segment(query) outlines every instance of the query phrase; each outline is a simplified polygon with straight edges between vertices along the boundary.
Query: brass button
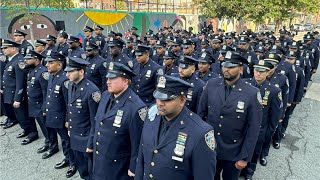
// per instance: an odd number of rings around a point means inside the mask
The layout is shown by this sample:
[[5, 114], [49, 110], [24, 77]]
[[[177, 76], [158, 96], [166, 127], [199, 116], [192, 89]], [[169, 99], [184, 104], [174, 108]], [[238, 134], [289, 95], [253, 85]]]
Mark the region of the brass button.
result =
[[157, 154], [158, 152], [158, 150], [154, 150], [154, 154]]
[[219, 131], [217, 134], [218, 135], [220, 135]]
[[100, 122], [100, 125], [103, 125], [103, 122]]
[[99, 151], [96, 151], [96, 154], [99, 154]]
[[221, 123], [220, 125], [219, 123], [219, 127], [222, 127]]
[[155, 163], [153, 162], [151, 162], [151, 166], [155, 166]]
[[223, 117], [224, 116], [220, 116], [221, 120]]
[[96, 142], [96, 145], [99, 145], [99, 142]]
[[96, 133], [99, 135], [102, 133], [98, 132]]
[[72, 126], [68, 127], [71, 129], [72, 129]]
[[150, 176], [148, 177], [153, 178], [153, 175], [151, 174], [148, 175]]

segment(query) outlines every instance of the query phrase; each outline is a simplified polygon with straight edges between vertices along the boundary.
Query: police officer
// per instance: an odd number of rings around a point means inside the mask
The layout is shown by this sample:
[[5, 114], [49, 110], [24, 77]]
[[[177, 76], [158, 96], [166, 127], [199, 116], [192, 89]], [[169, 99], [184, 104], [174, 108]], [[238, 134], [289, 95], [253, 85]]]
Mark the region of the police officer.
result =
[[263, 112], [263, 116], [262, 121], [260, 126], [260, 130], [258, 140], [256, 144], [253, 156], [250, 162], [247, 166], [243, 171], [245, 175], [245, 180], [252, 180], [252, 177], [256, 168], [257, 163], [262, 150], [262, 148], [264, 141], [268, 141], [270, 144], [272, 135], [275, 131], [283, 111], [282, 106], [283, 108], [282, 101], [281, 89], [272, 85], [266, 80], [270, 69], [273, 69], [273, 65], [264, 60], [260, 60], [255, 62], [254, 69], [254, 78], [246, 79], [245, 81], [255, 87], [258, 88], [262, 97]]
[[109, 40], [108, 44], [110, 55], [106, 58], [107, 63], [114, 62], [119, 62], [123, 64], [127, 64], [130, 60], [123, 52], [122, 54], [122, 50], [124, 46], [124, 41], [120, 39], [118, 39], [110, 38], [110, 42]]
[[[275, 67], [271, 69], [270, 68], [269, 74], [267, 79], [269, 83], [281, 89], [282, 99], [281, 97], [283, 104], [283, 109], [279, 122], [283, 119], [288, 100], [289, 90], [289, 85], [287, 77], [285, 75], [276, 72], [276, 69], [281, 58], [276, 54], [272, 53], [267, 53], [263, 58], [265, 62], [266, 61], [270, 63]], [[269, 153], [270, 145], [271, 138], [267, 137], [266, 138], [263, 144], [262, 151], [260, 157], [260, 163], [263, 167], [267, 165], [267, 157]], [[278, 136], [273, 136], [273, 146], [276, 148], [280, 148], [279, 138], [277, 139]], [[278, 127], [281, 126], [281, 123], [278, 123]]]
[[198, 67], [200, 69], [195, 72], [197, 77], [206, 83], [209, 79], [218, 77], [218, 75], [217, 74], [212, 72], [211, 69], [211, 64], [212, 64], [214, 59], [213, 58], [210, 52], [203, 52], [199, 60]]
[[258, 89], [244, 82], [240, 77], [242, 69], [242, 64], [248, 62], [239, 53], [228, 51], [222, 64], [223, 68], [223, 77], [210, 79], [205, 87], [198, 105], [198, 114], [214, 128], [217, 145], [217, 166], [215, 180], [220, 179], [220, 172], [222, 171], [222, 178], [230, 180], [238, 180], [241, 170], [246, 167], [248, 162], [250, 162], [253, 155], [255, 145], [257, 141], [262, 117], [262, 102], [260, 93]]
[[164, 74], [170, 75], [176, 73], [178, 73], [178, 66], [174, 64], [175, 58], [175, 56], [173, 52], [169, 50], [166, 50], [163, 57], [163, 68], [162, 66]]
[[95, 44], [91, 43], [87, 46], [86, 50], [87, 54], [87, 58], [86, 60], [91, 64], [87, 66], [86, 65], [85, 77], [96, 85], [101, 91], [101, 92], [105, 90], [106, 88], [106, 83], [105, 85], [106, 80], [107, 68], [106, 70], [107, 65], [106, 61], [99, 55], [99, 46]]
[[99, 179], [122, 180], [132, 179], [135, 174], [136, 162], [143, 123], [144, 120], [147, 114], [147, 108], [140, 98], [129, 88], [131, 79], [135, 75], [130, 67], [117, 62], [111, 62], [108, 68], [107, 80], [108, 90], [103, 93], [102, 96], [95, 119], [96, 119], [95, 132], [90, 135], [93, 137], [93, 157], [94, 161], [93, 168], [93, 179]]
[[27, 34], [21, 31], [16, 29], [13, 34], [13, 39], [16, 43], [20, 44], [19, 47], [19, 53], [24, 56], [25, 56], [27, 49], [31, 49], [31, 50], [35, 49], [33, 47], [25, 38]]
[[95, 40], [92, 35], [94, 30], [94, 29], [88, 26], [85, 26], [84, 30], [83, 28], [85, 38], [84, 39], [82, 45], [83, 49], [86, 50], [86, 48], [90, 43], [94, 43], [94, 44], [96, 43]]
[[149, 47], [144, 45], [138, 45], [136, 50], [135, 52], [137, 63], [134, 64], [134, 71], [136, 75], [133, 79], [131, 88], [132, 88], [135, 93], [137, 94], [146, 105], [149, 106], [154, 103], [155, 103], [155, 100], [152, 94], [156, 87], [156, 84], [157, 74], [163, 75], [163, 70], [160, 68], [162, 67], [150, 59], [149, 54]]
[[52, 35], [48, 35], [46, 36], [47, 40], [46, 38], [47, 43], [47, 47], [46, 50], [48, 50], [57, 51], [56, 46], [56, 39], [58, 39], [54, 36]]
[[161, 66], [163, 66], [163, 62], [164, 60], [163, 56], [165, 55], [166, 45], [167, 44], [163, 41], [157, 41], [156, 44], [155, 49], [157, 50], [155, 51], [156, 53], [153, 57], [153, 61], [160, 65]]
[[109, 31], [108, 34], [105, 45], [100, 52], [101, 56], [106, 59], [107, 59], [110, 54], [110, 49], [108, 45], [108, 44], [111, 39], [115, 39], [116, 35], [116, 33], [112, 31]]
[[135, 179], [138, 180], [157, 179], [180, 180], [187, 180], [191, 179], [198, 180], [212, 180], [215, 174], [216, 164], [215, 139], [212, 127], [206, 123], [196, 114], [185, 107], [186, 99], [185, 95], [187, 94], [189, 89], [194, 86], [179, 78], [167, 75], [159, 76], [157, 87], [153, 94], [156, 99], [156, 105], [152, 106], [149, 111], [144, 126], [141, 138], [138, 160]]
[[56, 51], [65, 56], [69, 56], [68, 55], [69, 46], [67, 42], [68, 36], [68, 34], [66, 32], [62, 31], [60, 31], [57, 38], [57, 49]]
[[[42, 40], [36, 40], [35, 43], [35, 50], [36, 52], [41, 54], [42, 56], [46, 57], [47, 52], [46, 48], [47, 42], [46, 42]], [[42, 63], [45, 67], [46, 61], [45, 63], [44, 58], [41, 59], [43, 59]]]
[[126, 48], [123, 49], [123, 54], [127, 55], [130, 59], [135, 59], [134, 50], [133, 42], [134, 40], [133, 38], [129, 38], [126, 42]]
[[215, 36], [210, 36], [211, 39], [210, 44], [212, 48], [212, 52], [211, 52], [214, 59], [218, 59], [220, 54], [219, 50], [220, 51], [222, 41], [219, 35], [213, 35]]
[[[47, 89], [49, 74], [46, 67], [41, 64], [41, 62], [45, 57], [33, 50], [28, 50], [26, 55], [24, 58], [27, 65], [28, 70], [29, 70], [27, 78], [27, 85], [29, 116], [36, 119], [45, 138], [44, 145], [37, 150], [38, 153], [42, 153], [48, 150], [49, 146], [49, 142], [48, 132], [45, 123], [45, 118], [43, 115], [45, 103], [47, 95]], [[25, 143], [30, 143], [30, 141]]]
[[218, 58], [211, 66], [211, 71], [215, 73], [220, 76], [222, 76], [222, 66], [221, 64], [224, 60], [225, 54], [226, 56], [227, 51], [233, 51], [235, 50], [231, 47], [227, 45], [223, 45], [223, 47], [222, 45], [219, 51], [219, 54]]
[[98, 25], [95, 28], [95, 33], [96, 35], [94, 39], [96, 43], [99, 47], [99, 49], [101, 49], [105, 46], [107, 39], [105, 35], [103, 33], [104, 28], [102, 26]]
[[74, 159], [72, 152], [70, 148], [70, 141], [67, 128], [65, 126], [67, 115], [68, 91], [68, 85], [69, 81], [66, 74], [63, 70], [63, 65], [66, 60], [65, 56], [57, 52], [53, 51], [49, 51], [45, 60], [47, 62], [46, 66], [50, 74], [48, 82], [47, 94], [46, 103], [46, 109], [45, 113], [46, 117], [46, 124], [50, 141], [49, 150], [43, 154], [42, 158], [46, 159], [58, 152], [58, 140], [57, 133], [60, 135], [63, 151], [65, 157], [63, 161], [55, 165], [55, 169], [61, 169], [66, 167], [69, 165], [66, 175], [68, 177], [72, 177], [76, 172], [75, 164]]
[[68, 42], [69, 46], [69, 50], [68, 55], [70, 57], [78, 57], [84, 59], [86, 59], [86, 52], [80, 47], [81, 45], [80, 40], [79, 38], [74, 36], [70, 36], [67, 42]]
[[2, 84], [4, 108], [5, 108], [6, 112], [9, 117], [10, 121], [6, 123], [3, 127], [5, 129], [11, 127], [19, 122], [20, 126], [23, 130], [22, 132], [18, 134], [17, 138], [27, 137], [20, 143], [23, 145], [28, 144], [33, 141], [39, 138], [34, 118], [29, 118], [28, 110], [28, 106], [26, 86], [27, 73], [25, 69], [25, 65], [23, 57], [19, 52], [19, 44], [10, 40], [3, 40], [1, 48], [4, 54], [8, 57], [8, 61], [6, 64], [3, 75], [3, 80]]
[[70, 81], [68, 89], [68, 116], [67, 125], [69, 133], [70, 139], [70, 147], [73, 151], [75, 162], [81, 178], [87, 180], [92, 180], [92, 154], [93, 144], [92, 139], [90, 135], [90, 131], [94, 132], [95, 121], [95, 117], [100, 99], [101, 97], [101, 93], [97, 86], [92, 82], [85, 78], [85, 72], [86, 66], [90, 64], [90, 63], [83, 59], [74, 57], [70, 57], [67, 66], [65, 70]]
[[195, 46], [193, 41], [190, 39], [184, 39], [182, 43], [183, 53], [184, 56], [190, 56], [196, 59], [198, 59], [199, 55], [194, 49]]
[[241, 36], [238, 43], [239, 43], [238, 46], [237, 50], [241, 55], [242, 56], [247, 59], [248, 62], [248, 66], [249, 70], [248, 71], [249, 77], [253, 77], [253, 66], [256, 60], [258, 60], [258, 58], [254, 51], [251, 51], [253, 50], [249, 48], [250, 46], [249, 42], [249, 38], [246, 36]]

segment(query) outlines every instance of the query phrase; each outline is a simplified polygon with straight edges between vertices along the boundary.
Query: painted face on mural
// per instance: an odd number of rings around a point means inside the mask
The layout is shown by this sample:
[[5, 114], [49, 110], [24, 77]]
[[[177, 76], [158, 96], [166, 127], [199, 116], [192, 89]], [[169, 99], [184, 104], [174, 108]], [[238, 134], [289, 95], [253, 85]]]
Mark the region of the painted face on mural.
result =
[[[40, 15], [34, 15], [31, 20], [32, 22], [32, 28], [34, 36], [34, 39], [45, 39], [47, 34], [57, 35], [57, 31], [55, 29], [55, 25], [51, 20], [44, 16]], [[31, 39], [30, 32], [30, 26], [28, 20], [24, 18], [20, 18], [14, 22], [11, 28], [11, 33], [15, 31], [15, 29], [22, 31], [28, 34], [26, 37], [27, 41]], [[12, 34], [8, 33], [8, 38], [12, 38]]]

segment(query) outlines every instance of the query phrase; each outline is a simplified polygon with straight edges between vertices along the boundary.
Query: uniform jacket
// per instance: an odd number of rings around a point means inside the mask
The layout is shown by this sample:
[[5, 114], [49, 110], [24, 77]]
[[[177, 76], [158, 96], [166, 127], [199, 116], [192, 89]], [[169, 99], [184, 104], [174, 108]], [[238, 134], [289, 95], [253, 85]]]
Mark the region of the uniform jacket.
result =
[[87, 61], [91, 64], [86, 67], [86, 73], [85, 77], [89, 79], [88, 80], [92, 81], [101, 91], [101, 92], [105, 90], [106, 88], [106, 84], [107, 64], [105, 60], [99, 55], [97, 55], [92, 58], [88, 56]]

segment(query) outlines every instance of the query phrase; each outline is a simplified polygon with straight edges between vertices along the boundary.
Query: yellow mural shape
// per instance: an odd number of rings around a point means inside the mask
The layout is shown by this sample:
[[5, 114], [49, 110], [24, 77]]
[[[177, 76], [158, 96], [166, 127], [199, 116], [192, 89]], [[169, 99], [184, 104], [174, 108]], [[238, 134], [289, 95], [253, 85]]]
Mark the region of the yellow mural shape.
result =
[[126, 17], [127, 13], [119, 12], [100, 12], [88, 11], [84, 11], [84, 14], [91, 20], [95, 23], [97, 24], [104, 25], [110, 25], [115, 24], [122, 20], [122, 19]]

